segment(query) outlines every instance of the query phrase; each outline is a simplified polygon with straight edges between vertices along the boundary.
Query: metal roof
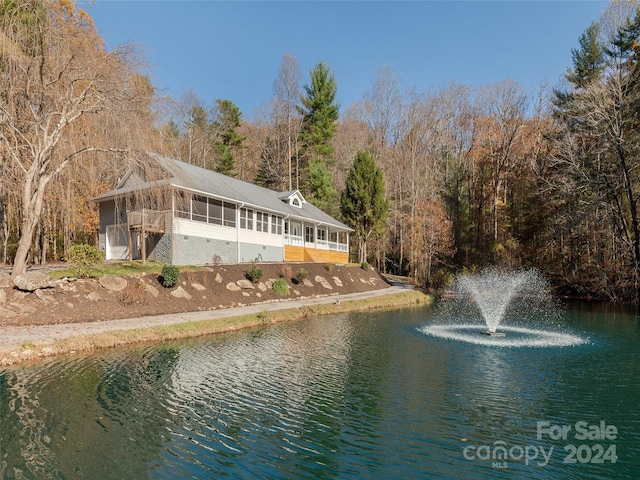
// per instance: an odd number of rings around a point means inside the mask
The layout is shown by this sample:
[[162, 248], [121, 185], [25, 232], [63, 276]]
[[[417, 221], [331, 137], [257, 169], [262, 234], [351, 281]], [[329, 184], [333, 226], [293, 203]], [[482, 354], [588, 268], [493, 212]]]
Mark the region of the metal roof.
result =
[[[353, 231], [350, 227], [335, 219], [308, 202], [302, 202], [300, 207], [290, 205], [286, 200], [297, 191], [283, 192], [278, 192], [206, 169], [174, 159], [153, 153], [149, 153], [150, 157], [157, 161], [160, 166], [169, 173], [170, 178], [165, 180], [149, 182], [148, 186], [168, 185], [194, 193], [230, 201], [250, 208], [261, 209], [269, 212], [331, 226], [344, 230]], [[144, 184], [129, 185], [124, 181], [117, 188], [94, 199], [98, 203], [102, 201], [126, 194], [145, 187]]]

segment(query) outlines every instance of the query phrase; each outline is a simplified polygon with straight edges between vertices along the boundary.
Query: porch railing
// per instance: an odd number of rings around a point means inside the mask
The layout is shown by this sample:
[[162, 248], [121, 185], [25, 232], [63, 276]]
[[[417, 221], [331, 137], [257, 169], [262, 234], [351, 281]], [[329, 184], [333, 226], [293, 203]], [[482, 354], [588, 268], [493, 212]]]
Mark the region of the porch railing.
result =
[[142, 229], [150, 231], [164, 232], [165, 224], [166, 211], [159, 211], [146, 209], [135, 211], [131, 211], [127, 212], [127, 222], [130, 229]]

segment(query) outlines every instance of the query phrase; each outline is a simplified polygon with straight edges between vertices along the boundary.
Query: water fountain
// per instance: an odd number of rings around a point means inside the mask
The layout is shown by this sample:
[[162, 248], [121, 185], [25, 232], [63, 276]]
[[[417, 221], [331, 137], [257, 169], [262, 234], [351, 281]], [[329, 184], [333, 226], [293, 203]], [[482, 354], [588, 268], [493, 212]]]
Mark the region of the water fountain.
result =
[[[512, 347], [519, 346], [564, 346], [585, 343], [580, 337], [559, 331], [562, 322], [557, 318], [558, 310], [548, 290], [547, 281], [535, 270], [523, 270], [512, 272], [507, 272], [496, 269], [486, 269], [477, 274], [464, 274], [458, 277], [454, 285], [456, 313], [447, 315], [447, 323], [422, 326], [419, 330], [427, 335], [485, 345]], [[479, 312], [482, 323], [469, 323], [469, 319], [476, 319]], [[501, 324], [506, 317], [509, 321], [509, 325]], [[540, 322], [546, 323], [543, 328], [537, 328]]]
[[458, 288], [462, 294], [467, 293], [478, 307], [487, 326], [487, 330], [481, 333], [491, 336], [505, 336], [506, 333], [497, 331], [498, 326], [504, 317], [505, 312], [515, 294], [528, 283], [530, 288], [533, 282], [540, 280], [533, 270], [518, 272], [511, 274], [506, 274], [496, 270], [488, 270], [480, 275], [462, 275], [458, 281]]

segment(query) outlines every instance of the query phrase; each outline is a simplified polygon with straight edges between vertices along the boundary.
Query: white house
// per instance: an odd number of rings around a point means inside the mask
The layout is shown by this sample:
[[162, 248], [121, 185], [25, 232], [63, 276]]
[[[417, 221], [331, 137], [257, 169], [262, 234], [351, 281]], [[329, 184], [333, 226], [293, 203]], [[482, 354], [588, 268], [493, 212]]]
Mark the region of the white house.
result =
[[347, 263], [349, 258], [348, 243], [350, 228], [307, 202], [298, 190], [281, 193], [173, 159], [149, 153], [150, 162], [144, 169], [130, 170], [113, 190], [95, 198], [100, 210], [100, 247], [105, 253], [107, 259], [147, 259], [178, 265], [196, 265], [216, 263], [238, 263], [256, 261], [301, 261]]

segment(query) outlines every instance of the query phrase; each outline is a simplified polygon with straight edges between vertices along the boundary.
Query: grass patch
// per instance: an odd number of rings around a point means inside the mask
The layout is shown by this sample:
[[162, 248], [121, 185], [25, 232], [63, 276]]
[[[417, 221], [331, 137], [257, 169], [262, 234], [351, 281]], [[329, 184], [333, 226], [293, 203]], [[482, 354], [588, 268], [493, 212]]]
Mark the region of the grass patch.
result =
[[[122, 262], [106, 263], [96, 267], [93, 270], [95, 276], [100, 277], [104, 275], [109, 274], [116, 276], [121, 276], [145, 274], [151, 274], [160, 275], [164, 264], [156, 262], [148, 261], [144, 263], [141, 261], [126, 261]], [[57, 279], [67, 277], [71, 278], [76, 276], [72, 268], [64, 268], [66, 269], [52, 270], [49, 274], [50, 276]], [[181, 266], [179, 271], [200, 271], [205, 270], [205, 267], [191, 266]]]

